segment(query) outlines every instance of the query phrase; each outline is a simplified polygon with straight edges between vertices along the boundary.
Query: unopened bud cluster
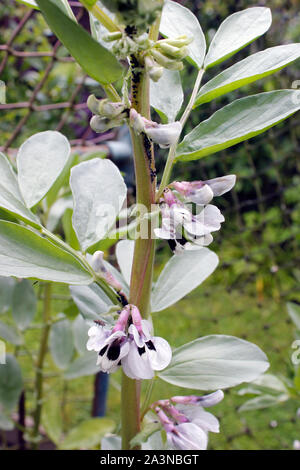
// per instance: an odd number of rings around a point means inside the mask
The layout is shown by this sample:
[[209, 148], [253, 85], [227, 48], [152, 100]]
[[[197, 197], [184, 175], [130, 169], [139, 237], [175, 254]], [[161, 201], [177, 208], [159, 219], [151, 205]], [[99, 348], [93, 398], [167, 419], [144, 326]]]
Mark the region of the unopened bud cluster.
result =
[[158, 81], [162, 74], [164, 68], [171, 70], [183, 70], [183, 64], [182, 60], [187, 56], [189, 52], [187, 46], [194, 40], [184, 35], [174, 39], [165, 39], [157, 41], [153, 47], [149, 51], [145, 60], [146, 67], [150, 76], [153, 81]]
[[104, 132], [112, 128], [117, 127], [123, 125], [124, 121], [127, 117], [126, 107], [123, 102], [112, 102], [107, 99], [103, 99], [99, 100], [94, 95], [90, 95], [87, 101], [87, 105], [88, 107], [94, 115], [90, 121], [90, 125], [93, 130], [98, 133]]
[[129, 34], [126, 29], [124, 32], [115, 32], [107, 34], [103, 39], [107, 42], [115, 42], [112, 48], [112, 52], [120, 59], [126, 59], [126, 57], [130, 56], [139, 52], [150, 48], [152, 43], [149, 39], [147, 33], [142, 33], [141, 35], [133, 34]]

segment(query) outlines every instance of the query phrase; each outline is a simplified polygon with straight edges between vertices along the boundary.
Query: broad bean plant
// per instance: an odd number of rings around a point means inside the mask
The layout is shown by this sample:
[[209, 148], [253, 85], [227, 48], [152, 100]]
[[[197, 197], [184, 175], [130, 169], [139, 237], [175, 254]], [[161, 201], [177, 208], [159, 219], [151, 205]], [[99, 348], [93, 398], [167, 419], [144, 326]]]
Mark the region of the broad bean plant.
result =
[[[194, 109], [282, 69], [300, 56], [300, 44], [276, 46], [252, 55], [226, 69], [226, 60], [268, 31], [272, 18], [269, 8], [254, 7], [235, 13], [221, 23], [209, 45], [196, 15], [173, 0], [81, 0], [89, 13], [91, 35], [78, 24], [67, 0], [23, 0], [25, 4], [40, 10], [50, 28], [85, 72], [101, 86], [106, 97], [90, 95], [87, 104], [93, 115], [89, 125], [98, 133], [126, 124], [131, 134], [136, 186], [136, 205], [126, 209], [127, 189], [119, 169], [109, 159], [93, 158], [78, 162], [74, 161], [68, 140], [60, 133], [51, 130], [34, 134], [18, 150], [15, 170], [5, 155], [1, 155], [0, 205], [4, 215], [0, 221], [0, 275], [6, 277], [38, 279], [44, 283], [44, 338], [39, 356], [42, 362], [47, 346], [51, 291], [55, 282], [69, 285], [71, 294], [81, 313], [89, 321], [89, 328], [83, 323], [87, 352], [80, 366], [110, 373], [122, 368], [122, 383], [119, 433], [102, 438], [101, 449], [207, 449], [209, 432], [219, 432], [218, 420], [204, 409], [223, 400], [223, 389], [257, 379], [268, 367], [267, 357], [258, 346], [233, 336], [221, 335], [202, 336], [174, 350], [166, 339], [155, 335], [155, 314], [174, 304], [203, 282], [218, 266], [218, 256], [208, 248], [213, 240], [213, 233], [221, 229], [224, 217], [212, 201], [231, 190], [236, 180], [235, 175], [221, 175], [211, 180], [181, 181], [171, 178], [176, 163], [199, 159], [254, 137], [294, 114], [300, 107], [300, 91], [289, 89], [251, 95], [234, 101], [218, 110], [186, 134], [185, 126]], [[157, 379], [184, 388], [180, 396], [164, 397], [153, 403], [150, 395]], [[63, 213], [67, 206], [72, 215], [68, 239], [53, 231], [51, 221], [57, 212]], [[153, 275], [157, 239], [170, 246], [170, 258], [155, 281]], [[188, 97], [182, 88], [180, 72], [189, 63], [194, 68], [196, 77], [192, 93]], [[108, 263], [103, 247], [116, 242], [115, 251], [119, 269]], [[42, 407], [42, 384], [37, 373], [36, 424]], [[225, 62], [224, 70], [203, 84], [206, 72]], [[162, 175], [156, 175], [156, 163], [165, 151], [166, 161]], [[72, 197], [66, 198], [61, 189], [68, 173]], [[18, 281], [20, 309], [23, 302], [21, 291], [29, 286], [27, 280]], [[147, 384], [146, 398], [142, 406], [140, 399], [142, 380]], [[95, 444], [101, 438], [91, 423]], [[64, 323], [64, 336], [68, 338], [70, 325]], [[196, 390], [194, 395], [184, 395], [185, 388]], [[24, 327], [28, 321], [20, 312], [20, 320]], [[30, 302], [30, 288], [23, 300]]]

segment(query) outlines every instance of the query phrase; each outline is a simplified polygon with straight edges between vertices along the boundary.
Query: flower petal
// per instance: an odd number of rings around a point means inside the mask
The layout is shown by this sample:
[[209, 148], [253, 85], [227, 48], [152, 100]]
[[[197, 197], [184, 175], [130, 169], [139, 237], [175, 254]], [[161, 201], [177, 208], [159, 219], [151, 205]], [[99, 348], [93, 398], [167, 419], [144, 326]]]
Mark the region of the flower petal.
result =
[[128, 354], [122, 359], [122, 364], [124, 373], [129, 377], [136, 380], [143, 379], [151, 379], [154, 375], [148, 356], [145, 352], [141, 354], [138, 349], [134, 341], [130, 345]]
[[172, 356], [172, 350], [168, 342], [164, 339], [160, 337], [153, 337], [151, 341], [155, 349], [152, 349], [150, 346], [146, 345], [147, 347], [151, 365], [153, 369], [158, 371], [162, 370], [167, 367], [171, 360]]
[[236, 175], [227, 175], [225, 176], [205, 181], [203, 182], [209, 185], [213, 192], [214, 196], [220, 196], [229, 191], [233, 188], [236, 182]]

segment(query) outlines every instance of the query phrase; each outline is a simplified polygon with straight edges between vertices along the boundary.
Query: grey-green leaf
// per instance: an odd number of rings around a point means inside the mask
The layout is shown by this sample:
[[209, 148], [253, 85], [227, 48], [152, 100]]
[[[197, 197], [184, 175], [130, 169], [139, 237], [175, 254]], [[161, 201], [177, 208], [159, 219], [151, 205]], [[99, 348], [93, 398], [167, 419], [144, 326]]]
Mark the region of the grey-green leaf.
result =
[[61, 409], [61, 401], [59, 396], [58, 395], [47, 397], [43, 405], [42, 414], [42, 423], [46, 431], [48, 437], [57, 445], [59, 445], [60, 439], [62, 435], [63, 431], [63, 419]]
[[15, 322], [18, 326], [19, 329], [24, 330], [29, 326], [34, 317], [36, 311], [37, 305], [37, 299], [31, 282], [26, 279], [24, 279], [19, 282], [17, 282], [13, 292], [12, 305], [12, 314]]
[[150, 104], [158, 113], [164, 122], [171, 122], [175, 121], [177, 115], [181, 108], [184, 97], [182, 88], [180, 75], [178, 71], [175, 71], [164, 69], [164, 73], [158, 82], [150, 81]]
[[127, 188], [121, 175], [116, 165], [110, 161], [97, 158], [83, 162], [72, 168], [71, 172], [70, 183], [74, 199], [73, 226], [82, 248], [85, 252], [92, 245], [104, 238], [113, 225], [117, 216], [121, 209], [126, 197]]
[[73, 361], [64, 374], [64, 379], [69, 380], [85, 376], [93, 375], [100, 371], [100, 367], [96, 365], [97, 357], [97, 353], [93, 351], [91, 352], [87, 352], [83, 355], [79, 357], [74, 361]]
[[0, 276], [0, 314], [3, 313], [7, 312], [11, 308], [12, 302], [12, 296], [16, 281], [12, 278], [8, 277], [4, 277]]
[[35, 232], [17, 224], [1, 220], [0, 223], [0, 275], [7, 276], [15, 276], [25, 278], [35, 278], [57, 282], [76, 284], [88, 284], [93, 281], [91, 276], [74, 256], [61, 249]]
[[17, 346], [22, 344], [23, 342], [23, 338], [15, 327], [8, 325], [2, 322], [0, 322], [0, 338], [12, 344]]
[[0, 104], [5, 104], [6, 102], [6, 87], [5, 83], [1, 80], [0, 81]]
[[208, 82], [199, 90], [194, 108], [203, 103], [209, 102], [214, 99], [271, 74], [282, 69], [300, 57], [300, 44], [287, 44], [270, 48], [252, 55], [228, 68]]
[[16, 176], [9, 161], [4, 154], [0, 152], [0, 172], [1, 176], [0, 183], [0, 207], [6, 210], [11, 214], [12, 214], [16, 217], [21, 219], [36, 227], [40, 225], [38, 218], [26, 207], [22, 196], [20, 192]]
[[50, 333], [50, 339], [49, 344], [52, 357], [57, 367], [61, 369], [66, 369], [68, 366], [72, 358], [74, 349], [73, 342], [73, 338], [72, 327], [71, 323], [68, 319], [64, 319], [56, 322], [52, 325]]
[[132, 268], [134, 252], [135, 242], [132, 240], [122, 240], [117, 243], [116, 248], [116, 258], [122, 274], [128, 286], [130, 285], [131, 276], [131, 272]]
[[298, 330], [300, 331], [300, 306], [295, 303], [291, 302], [288, 302], [287, 305], [288, 313], [291, 319]]
[[45, 131], [33, 135], [23, 143], [18, 152], [17, 158], [18, 176], [18, 180], [20, 189], [26, 204], [28, 208], [35, 206], [49, 191], [63, 170], [69, 158], [71, 149], [68, 140], [60, 133], [56, 131]]
[[215, 35], [211, 43], [207, 54], [204, 63], [205, 68], [209, 68], [225, 60], [241, 49], [246, 46], [265, 33], [270, 28], [272, 21], [272, 16], [269, 8], [261, 7], [252, 7], [230, 15], [220, 26]]
[[61, 444], [60, 449], [68, 450], [75, 449], [91, 449], [95, 447], [100, 448], [100, 444], [101, 440], [106, 434], [110, 433], [114, 430], [115, 426], [114, 421], [108, 418], [92, 418], [81, 423], [76, 427], [72, 429]]
[[[89, 319], [96, 320], [100, 318], [101, 314], [105, 314], [110, 308], [113, 304], [100, 287], [95, 283], [93, 283], [87, 286], [70, 286], [70, 292], [73, 299], [83, 317]], [[108, 316], [104, 318], [108, 321], [110, 321], [110, 317]]]
[[162, 35], [171, 38], [176, 38], [182, 35], [186, 35], [189, 37], [193, 36], [193, 41], [189, 46], [189, 57], [192, 63], [199, 69], [202, 67], [206, 51], [206, 44], [205, 37], [199, 22], [194, 14], [188, 9], [173, 1], [167, 0], [164, 5], [160, 25], [160, 31]]
[[70, 18], [56, 5], [54, 0], [35, 0], [40, 8], [48, 24], [52, 30], [87, 74], [92, 78], [103, 84], [109, 84], [121, 78], [124, 69], [113, 54], [108, 50], [102, 46], [89, 35], [83, 28]]
[[235, 101], [219, 110], [208, 119], [202, 122], [187, 135], [177, 148], [176, 160], [192, 160], [197, 159], [230, 147], [238, 143], [251, 138], [262, 133], [290, 116], [300, 109], [300, 90], [279, 90], [250, 96]]
[[86, 321], [80, 313], [75, 319], [72, 324], [72, 328], [74, 340], [74, 344], [76, 349], [80, 355], [86, 354], [87, 350], [86, 346], [88, 337], [88, 331], [90, 327]]
[[213, 252], [207, 248], [193, 251], [185, 251], [181, 254], [175, 255], [167, 262], [156, 283], [152, 295], [152, 312], [158, 312], [172, 305], [182, 298], [202, 283], [216, 268], [218, 264], [218, 256]]
[[11, 355], [7, 353], [6, 360], [6, 364], [0, 364], [0, 405], [2, 405], [6, 412], [12, 411], [17, 403], [23, 387], [23, 383], [21, 369], [18, 363], [15, 358]]
[[286, 394], [277, 395], [277, 396], [265, 394], [251, 399], [245, 402], [238, 410], [240, 412], [249, 411], [266, 408], [277, 405], [283, 402], [288, 400], [289, 396]]
[[252, 343], [232, 336], [220, 335], [212, 335], [196, 339], [175, 350], [170, 365], [163, 371], [159, 373], [160, 378], [169, 383], [186, 388], [205, 390], [215, 390], [234, 386], [244, 382], [249, 382], [254, 380], [268, 368], [269, 364], [266, 356], [259, 347]]

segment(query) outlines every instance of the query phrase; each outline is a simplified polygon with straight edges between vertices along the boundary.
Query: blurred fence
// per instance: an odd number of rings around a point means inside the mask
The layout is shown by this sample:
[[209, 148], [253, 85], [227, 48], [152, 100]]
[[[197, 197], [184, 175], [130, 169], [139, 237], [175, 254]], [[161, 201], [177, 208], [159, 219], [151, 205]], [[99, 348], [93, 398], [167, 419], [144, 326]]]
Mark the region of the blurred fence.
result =
[[[206, 159], [185, 166], [177, 165], [182, 177], [188, 179], [190, 174], [199, 179], [204, 179], [228, 173], [237, 173], [239, 182], [231, 195], [220, 202], [228, 222], [225, 228], [227, 237], [217, 233], [216, 242], [222, 244], [222, 274], [227, 273], [226, 283], [229, 288], [251, 282], [259, 292], [269, 284], [276, 287], [277, 295], [300, 300], [299, 293], [300, 272], [299, 268], [300, 206], [299, 119], [297, 115], [262, 136]], [[99, 143], [115, 137], [114, 131], [100, 136], [93, 133], [88, 125], [90, 114], [86, 106], [86, 99], [89, 93], [97, 88], [97, 84], [83, 74], [61, 44], [47, 28], [41, 15], [35, 11], [10, 1], [4, 0], [1, 10], [0, 78], [7, 83], [7, 104], [0, 105], [1, 125], [0, 149], [12, 155], [21, 142], [34, 132], [49, 129], [62, 131], [71, 141], [72, 146], [84, 151], [96, 148]], [[297, 77], [297, 68], [290, 72], [282, 72], [281, 78], [269, 79], [268, 88], [291, 88]], [[275, 20], [282, 33], [278, 38], [273, 32], [277, 45], [285, 32], [282, 22], [287, 26], [294, 13], [284, 14], [278, 11]], [[76, 16], [83, 26], [88, 27], [88, 15], [79, 2], [70, 1]], [[253, 2], [240, 2], [229, 7], [230, 12], [249, 6]], [[192, 2], [195, 13], [205, 2]], [[208, 26], [214, 25], [214, 17], [211, 11]], [[261, 92], [261, 85], [256, 90], [254, 85], [249, 92]], [[193, 118], [197, 123], [200, 117], [195, 112]], [[210, 113], [216, 106], [213, 102], [210, 106]], [[259, 46], [269, 45], [261, 40]]]

